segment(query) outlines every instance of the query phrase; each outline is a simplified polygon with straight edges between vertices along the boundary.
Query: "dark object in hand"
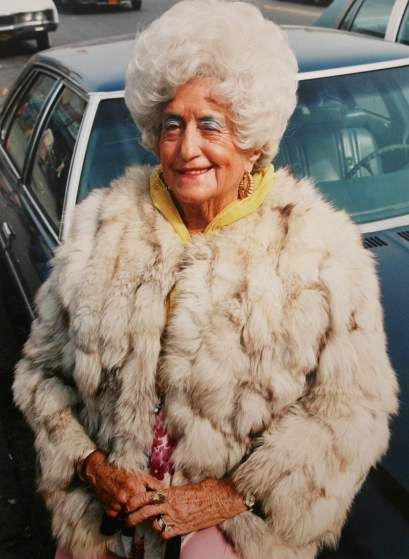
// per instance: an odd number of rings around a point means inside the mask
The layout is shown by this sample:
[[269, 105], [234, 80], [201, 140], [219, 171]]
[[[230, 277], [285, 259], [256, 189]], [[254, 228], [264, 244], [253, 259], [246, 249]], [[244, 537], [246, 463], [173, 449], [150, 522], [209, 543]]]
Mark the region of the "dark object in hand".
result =
[[100, 525], [100, 533], [103, 535], [107, 536], [111, 536], [115, 534], [120, 529], [121, 523], [120, 519], [117, 517], [115, 518], [109, 517], [105, 512]]
[[179, 559], [180, 555], [181, 541], [181, 537], [179, 536], [175, 536], [177, 537], [172, 538], [168, 541], [166, 545], [166, 549], [164, 559]]
[[104, 513], [100, 526], [100, 533], [106, 536], [113, 536], [116, 532], [120, 531], [124, 535], [128, 537], [133, 537], [134, 533], [134, 526], [128, 527], [123, 524], [121, 515], [119, 514], [116, 518], [111, 517]]

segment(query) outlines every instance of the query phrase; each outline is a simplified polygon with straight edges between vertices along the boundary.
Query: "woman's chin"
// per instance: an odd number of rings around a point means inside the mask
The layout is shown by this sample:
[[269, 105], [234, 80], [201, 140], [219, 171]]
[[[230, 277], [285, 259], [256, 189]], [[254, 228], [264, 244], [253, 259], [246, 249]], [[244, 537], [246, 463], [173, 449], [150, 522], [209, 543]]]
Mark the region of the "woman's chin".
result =
[[201, 204], [206, 202], [217, 196], [217, 189], [212, 185], [196, 185], [190, 184], [188, 185], [182, 185], [174, 189], [171, 189], [173, 194], [177, 200], [179, 202], [183, 204]]

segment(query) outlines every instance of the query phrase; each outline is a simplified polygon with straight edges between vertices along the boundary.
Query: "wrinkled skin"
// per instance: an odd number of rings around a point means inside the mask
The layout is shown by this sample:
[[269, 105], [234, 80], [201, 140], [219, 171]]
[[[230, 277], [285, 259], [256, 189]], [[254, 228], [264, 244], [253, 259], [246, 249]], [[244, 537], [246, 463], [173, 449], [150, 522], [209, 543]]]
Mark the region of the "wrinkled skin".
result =
[[162, 127], [158, 147], [158, 152], [165, 182], [181, 214], [182, 219], [191, 234], [199, 233], [230, 203], [238, 198], [239, 185], [245, 171], [251, 172], [260, 154], [259, 150], [255, 149], [244, 150], [238, 147], [234, 124], [228, 106], [215, 98], [213, 91], [216, 81], [211, 78], [197, 78], [178, 87], [173, 98], [163, 108]]
[[[182, 486], [174, 486], [160, 492], [165, 496], [163, 503], [155, 504], [146, 504], [146, 493], [144, 497], [136, 496], [128, 502], [124, 511], [128, 513], [125, 519], [125, 523], [130, 526], [136, 525], [146, 520], [152, 520], [152, 527], [166, 540], [179, 535], [183, 535], [219, 524], [225, 520], [247, 510], [242, 498], [235, 490], [231, 483], [227, 480], [220, 480], [208, 479], [196, 484], [189, 484]], [[156, 518], [161, 515], [168, 528], [162, 532], [162, 527]]]
[[94, 451], [85, 461], [83, 471], [83, 475], [86, 480], [94, 490], [100, 502], [104, 505], [106, 513], [112, 517], [116, 517], [129, 500], [136, 495], [147, 495], [148, 491], [152, 496], [152, 491], [163, 489], [163, 484], [155, 478], [145, 473], [140, 473], [136, 474], [127, 472], [120, 468], [109, 463], [104, 453], [100, 451]]
[[[131, 474], [122, 469], [108, 463], [106, 456], [97, 450], [86, 459], [83, 472], [85, 478], [92, 487], [109, 516], [114, 517], [121, 513], [127, 526], [134, 526], [146, 520], [151, 520], [153, 528], [166, 540], [178, 535], [183, 535], [219, 524], [225, 520], [247, 510], [242, 498], [236, 491], [229, 480], [205, 480], [199, 483], [167, 488], [158, 480], [146, 473]], [[160, 514], [168, 527], [164, 531], [157, 518]], [[158, 493], [163, 496], [163, 502], [152, 504]]]

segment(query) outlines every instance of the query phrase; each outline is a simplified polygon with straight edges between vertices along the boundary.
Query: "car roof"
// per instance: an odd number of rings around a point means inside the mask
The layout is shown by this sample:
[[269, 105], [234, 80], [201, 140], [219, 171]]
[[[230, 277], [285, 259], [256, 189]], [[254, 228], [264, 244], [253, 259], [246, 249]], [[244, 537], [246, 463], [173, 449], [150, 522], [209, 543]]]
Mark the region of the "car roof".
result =
[[124, 90], [124, 84], [126, 68], [131, 55], [133, 41], [129, 35], [125, 38], [113, 38], [92, 42], [82, 43], [55, 48], [43, 51], [37, 54], [31, 59], [31, 63], [44, 65], [68, 77], [82, 89], [88, 92], [108, 92]]
[[377, 38], [355, 33], [327, 28], [315, 27], [285, 26], [290, 44], [296, 54], [300, 73], [304, 73], [380, 63], [385, 63], [403, 59], [409, 59], [409, 47], [404, 45], [390, 42]]
[[[300, 73], [314, 72], [346, 67], [378, 63], [385, 63], [402, 59], [409, 59], [409, 47], [362, 35], [327, 28], [292, 26], [284, 26], [289, 38], [289, 42], [297, 57]], [[131, 36], [112, 38], [108, 43], [106, 40], [56, 48], [44, 51], [34, 56], [31, 62], [48, 66], [66, 75], [86, 92], [110, 92], [123, 90], [126, 68], [131, 55], [133, 41]]]

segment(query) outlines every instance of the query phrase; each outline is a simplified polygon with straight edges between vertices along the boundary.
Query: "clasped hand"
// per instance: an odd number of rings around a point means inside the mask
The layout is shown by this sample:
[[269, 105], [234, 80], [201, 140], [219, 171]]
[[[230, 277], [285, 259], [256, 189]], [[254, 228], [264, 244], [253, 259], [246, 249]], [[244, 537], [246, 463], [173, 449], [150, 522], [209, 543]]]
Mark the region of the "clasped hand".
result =
[[225, 520], [247, 510], [240, 495], [235, 490], [230, 481], [222, 480], [208, 479], [198, 483], [179, 486], [172, 486], [157, 493], [163, 495], [162, 502], [152, 504], [152, 494], [146, 493], [132, 497], [124, 508], [126, 515], [125, 523], [129, 526], [134, 526], [146, 520], [152, 520], [152, 527], [166, 540], [178, 535], [182, 535], [219, 524]]
[[152, 521], [152, 527], [166, 540], [178, 535], [182, 535], [216, 525], [246, 510], [243, 500], [228, 480], [220, 480], [208, 479], [198, 483], [181, 486], [165, 487], [160, 481], [146, 473], [131, 474], [108, 463], [102, 452], [100, 457], [91, 456], [86, 466], [86, 477], [104, 506], [107, 514], [111, 517], [122, 516], [124, 523], [128, 526], [135, 526], [147, 520]]

